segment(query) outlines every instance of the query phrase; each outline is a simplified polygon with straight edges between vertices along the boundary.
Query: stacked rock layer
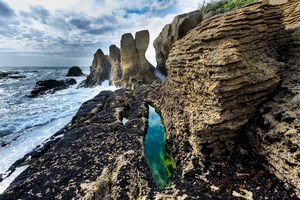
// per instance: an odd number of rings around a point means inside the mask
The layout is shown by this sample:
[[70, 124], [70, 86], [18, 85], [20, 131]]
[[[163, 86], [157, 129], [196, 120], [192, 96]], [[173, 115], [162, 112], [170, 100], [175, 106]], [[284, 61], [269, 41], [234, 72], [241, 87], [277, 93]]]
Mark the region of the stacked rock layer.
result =
[[253, 146], [257, 154], [265, 158], [268, 169], [279, 178], [293, 187], [296, 191], [298, 196], [300, 196], [300, 131], [300, 89], [299, 85], [300, 75], [300, 64], [299, 60], [300, 52], [300, 1], [288, 1], [290, 2], [282, 6], [284, 16], [283, 20], [287, 28], [288, 37], [290, 41], [288, 50], [285, 55], [284, 60], [286, 64], [286, 67], [281, 69], [281, 73], [282, 83], [273, 99], [262, 106], [257, 113], [247, 132]]
[[147, 59], [146, 60], [145, 54], [149, 44], [149, 32], [146, 30], [136, 32], [135, 39], [133, 37], [131, 33], [127, 33], [122, 36], [120, 49], [115, 45], [111, 45], [109, 48], [109, 56], [104, 55], [101, 49], [98, 49], [94, 56], [93, 63], [90, 70], [90, 74], [87, 78], [86, 83], [87, 86], [99, 85], [105, 80], [109, 80], [115, 83], [116, 86], [121, 87], [133, 87], [140, 84], [149, 84], [157, 79], [154, 74], [155, 69]]
[[[266, 100], [268, 96], [277, 86], [280, 80], [279, 69], [285, 66], [276, 60], [278, 53], [284, 45], [284, 27], [281, 21], [282, 15], [279, 7], [259, 3], [244, 7], [238, 10], [204, 20], [184, 38], [176, 42], [169, 55], [167, 66], [169, 77], [163, 84], [159, 101], [167, 130], [173, 141], [184, 141], [175, 145], [178, 152], [178, 146], [189, 144], [195, 153], [205, 160], [219, 157], [232, 148], [236, 137], [242, 128], [253, 114], [257, 105]], [[282, 41], [280, 45], [275, 41]]]

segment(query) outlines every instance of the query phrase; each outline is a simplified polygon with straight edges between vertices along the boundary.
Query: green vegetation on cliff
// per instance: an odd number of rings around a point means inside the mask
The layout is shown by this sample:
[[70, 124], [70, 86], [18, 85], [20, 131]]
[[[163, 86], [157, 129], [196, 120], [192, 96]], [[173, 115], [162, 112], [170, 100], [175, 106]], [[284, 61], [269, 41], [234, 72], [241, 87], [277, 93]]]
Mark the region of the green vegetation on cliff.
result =
[[205, 1], [201, 4], [199, 4], [199, 7], [203, 16], [207, 13], [211, 11], [213, 11], [221, 13], [232, 10], [243, 5], [245, 5], [257, 2], [259, 0], [212, 0], [208, 3], [205, 2]]

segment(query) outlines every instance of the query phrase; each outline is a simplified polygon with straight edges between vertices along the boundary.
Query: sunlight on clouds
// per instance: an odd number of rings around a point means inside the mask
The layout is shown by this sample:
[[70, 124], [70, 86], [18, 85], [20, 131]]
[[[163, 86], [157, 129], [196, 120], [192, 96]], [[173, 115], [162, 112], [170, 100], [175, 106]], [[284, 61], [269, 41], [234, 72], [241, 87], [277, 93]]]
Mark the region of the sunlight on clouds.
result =
[[[194, 10], [198, 8], [198, 3], [202, 0], [155, 0], [151, 1], [145, 0], [66, 0], [61, 1], [35, 0], [11, 0], [6, 3], [13, 10], [15, 14], [5, 21], [8, 23], [1, 25], [1, 18], [0, 21], [0, 37], [1, 49], [9, 49], [13, 47], [14, 50], [6, 51], [0, 51], [0, 55], [13, 57], [14, 53], [39, 53], [34, 56], [33, 55], [26, 60], [26, 55], [22, 57], [24, 64], [31, 62], [40, 55], [49, 55], [61, 62], [62, 65], [69, 65], [72, 57], [83, 57], [85, 61], [90, 60], [83, 65], [88, 66], [92, 63], [92, 57], [95, 51], [100, 47], [107, 55], [110, 44], [114, 44], [120, 47], [120, 42], [121, 36], [125, 33], [132, 33], [133, 35], [138, 31], [148, 29], [150, 33], [150, 44], [146, 54], [147, 59], [154, 65], [156, 65], [155, 56], [155, 51], [153, 47], [153, 41], [159, 34], [165, 25], [172, 22], [173, 18], [177, 15]], [[50, 58], [46, 58], [44, 62], [49, 62]], [[0, 65], [7, 65], [3, 61]], [[39, 66], [41, 61], [44, 59], [39, 59]]]

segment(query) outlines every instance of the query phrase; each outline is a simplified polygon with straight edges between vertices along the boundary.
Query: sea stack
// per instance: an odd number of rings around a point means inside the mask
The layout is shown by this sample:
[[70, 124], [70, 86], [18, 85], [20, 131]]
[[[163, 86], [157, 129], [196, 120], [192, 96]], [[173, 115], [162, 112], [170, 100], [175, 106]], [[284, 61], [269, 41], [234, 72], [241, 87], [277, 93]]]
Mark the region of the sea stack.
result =
[[121, 56], [121, 61], [122, 77], [120, 81], [115, 81], [116, 85], [127, 87], [131, 87], [137, 84], [148, 84], [153, 82], [156, 78], [153, 73], [155, 69], [149, 62], [145, 57], [145, 53], [148, 47], [149, 43], [149, 34], [148, 30], [144, 30], [136, 33], [135, 40], [131, 33], [127, 33], [122, 36], [121, 43], [121, 48], [120, 52]]
[[109, 48], [109, 59], [111, 64], [110, 79], [111, 80], [115, 81], [119, 81], [122, 77], [122, 69], [120, 63], [121, 62], [120, 49], [115, 45], [111, 45]]
[[130, 32], [122, 35], [120, 49], [115, 45], [111, 45], [109, 48], [109, 56], [105, 56], [101, 49], [98, 50], [94, 56], [93, 63], [90, 70], [90, 74], [87, 79], [86, 84], [88, 86], [98, 85], [105, 80], [108, 79], [113, 82], [116, 86], [121, 87], [133, 87], [140, 84], [149, 84], [158, 79], [154, 74], [155, 67], [145, 58], [145, 53], [149, 45], [149, 34], [148, 30], [144, 30], [136, 33], [135, 40]]
[[100, 49], [98, 49], [94, 55], [94, 59], [93, 60], [92, 65], [90, 68], [90, 75], [87, 77], [86, 84], [88, 86], [100, 85], [103, 81], [109, 78], [110, 71], [111, 69], [111, 65], [109, 61], [108, 56], [104, 55], [103, 51]]

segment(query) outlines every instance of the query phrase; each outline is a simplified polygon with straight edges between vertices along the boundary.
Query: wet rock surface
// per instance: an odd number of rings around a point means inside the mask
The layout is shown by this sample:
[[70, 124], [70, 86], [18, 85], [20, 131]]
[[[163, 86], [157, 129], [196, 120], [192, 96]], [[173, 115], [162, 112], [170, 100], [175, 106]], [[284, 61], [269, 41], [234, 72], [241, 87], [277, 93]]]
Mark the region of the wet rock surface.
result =
[[36, 97], [43, 94], [49, 93], [53, 93], [56, 91], [66, 89], [71, 85], [72, 85], [76, 84], [76, 80], [72, 78], [67, 78], [69, 79], [61, 80], [52, 80], [54, 79], [39, 81], [37, 82], [29, 97]]

